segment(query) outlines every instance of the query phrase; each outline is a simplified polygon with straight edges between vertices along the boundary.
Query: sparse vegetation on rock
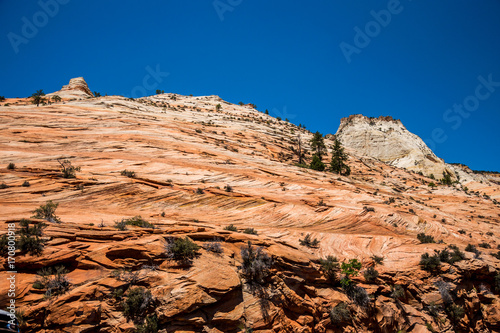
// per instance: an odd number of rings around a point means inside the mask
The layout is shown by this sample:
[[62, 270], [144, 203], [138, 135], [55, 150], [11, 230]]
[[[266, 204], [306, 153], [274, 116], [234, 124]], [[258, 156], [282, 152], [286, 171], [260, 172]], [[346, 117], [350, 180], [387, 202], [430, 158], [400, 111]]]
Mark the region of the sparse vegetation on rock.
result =
[[31, 217], [35, 218], [44, 219], [50, 222], [54, 222], [59, 223], [62, 221], [56, 216], [55, 212], [59, 204], [57, 203], [53, 203], [52, 200], [48, 200], [45, 205], [42, 205], [38, 208], [33, 211], [34, 215]]
[[254, 247], [249, 240], [247, 245], [241, 248], [241, 252], [242, 262], [241, 268], [243, 276], [250, 282], [261, 284], [265, 281], [270, 272], [269, 271], [271, 267], [272, 263], [272, 259], [265, 253], [261, 247]]
[[307, 233], [304, 239], [299, 239], [299, 241], [300, 245], [312, 248], [317, 248], [320, 242], [317, 238], [315, 238], [313, 239], [311, 235]]

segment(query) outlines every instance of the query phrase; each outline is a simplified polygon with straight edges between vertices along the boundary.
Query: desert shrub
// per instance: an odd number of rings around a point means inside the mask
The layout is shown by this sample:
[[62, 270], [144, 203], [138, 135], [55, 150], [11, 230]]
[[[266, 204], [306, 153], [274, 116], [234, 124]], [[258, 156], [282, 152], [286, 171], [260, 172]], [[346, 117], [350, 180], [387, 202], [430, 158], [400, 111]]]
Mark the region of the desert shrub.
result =
[[24, 187], [29, 187], [30, 185], [29, 181], [24, 181], [22, 185]]
[[0, 96], [0, 102], [1, 102], [5, 101], [5, 97], [4, 96]]
[[121, 175], [124, 176], [131, 178], [134, 178], [136, 176], [134, 171], [130, 171], [126, 169], [121, 171]]
[[5, 234], [0, 237], [0, 255], [5, 256], [7, 255], [9, 250], [8, 249], [8, 241], [9, 243], [8, 236]]
[[231, 224], [228, 226], [224, 227], [224, 230], [233, 231], [235, 232], [238, 231], [237, 227], [232, 224]]
[[131, 268], [119, 268], [121, 269], [116, 269], [111, 272], [111, 276], [120, 281], [122, 281], [126, 282], [131, 285], [135, 285], [139, 281], [140, 273], [139, 271], [134, 271], [133, 272]]
[[419, 233], [417, 236], [418, 240], [422, 243], [435, 243], [434, 237], [430, 235], [426, 235], [425, 233]]
[[374, 264], [382, 265], [383, 263], [384, 257], [375, 255], [374, 255], [370, 258], [376, 263]]
[[331, 323], [334, 325], [346, 322], [350, 320], [351, 319], [351, 315], [349, 310], [347, 304], [343, 302], [341, 302], [331, 309], [330, 314]]
[[197, 194], [203, 194], [204, 192], [204, 190], [200, 188], [197, 188], [195, 192]]
[[38, 208], [33, 211], [34, 215], [31, 217], [35, 218], [44, 219], [50, 222], [55, 222], [59, 223], [61, 222], [59, 218], [55, 215], [55, 212], [59, 204], [58, 203], [54, 203], [50, 200], [48, 201], [47, 201], [45, 205], [42, 205]]
[[352, 284], [351, 283], [350, 276], [354, 276], [357, 275], [362, 266], [361, 262], [360, 262], [356, 259], [351, 259], [347, 262], [343, 262], [341, 265], [341, 271], [345, 276], [341, 281], [341, 285], [345, 288]]
[[359, 306], [363, 307], [367, 307], [370, 302], [370, 298], [368, 294], [365, 289], [352, 283], [351, 283], [344, 287], [346, 294], [353, 302]]
[[405, 297], [405, 291], [403, 286], [399, 284], [395, 284], [397, 285], [391, 286], [391, 294], [390, 296], [394, 299], [401, 299]]
[[46, 289], [45, 296], [48, 297], [64, 294], [70, 287], [70, 283], [66, 276], [67, 272], [64, 266], [58, 266], [54, 268], [43, 269], [37, 272], [38, 277], [33, 284], [33, 288], [38, 289]]
[[80, 169], [82, 168], [73, 166], [69, 160], [63, 160], [65, 161], [58, 160], [58, 161], [61, 166], [61, 172], [63, 173], [63, 177], [66, 178], [75, 178], [76, 176], [76, 172], [82, 170]]
[[460, 319], [464, 317], [465, 313], [464, 309], [460, 306], [453, 304], [446, 307], [446, 311], [452, 321], [452, 322], [456, 322], [460, 321]]
[[16, 245], [20, 249], [21, 253], [27, 253], [31, 255], [39, 256], [43, 252], [45, 245], [47, 241], [43, 237], [43, 230], [47, 225], [44, 223], [40, 223], [34, 224], [30, 227], [31, 221], [26, 219], [21, 219], [19, 225], [20, 227], [18, 232], [19, 236], [18, 241]]
[[443, 309], [438, 305], [434, 303], [436, 302], [431, 302], [427, 308], [427, 310], [432, 317], [437, 318], [439, 314], [439, 312]]
[[430, 182], [429, 184], [428, 182], [428, 186], [432, 188], [436, 187], [437, 186], [434, 182]]
[[465, 247], [465, 251], [467, 252], [471, 252], [477, 254], [479, 254], [479, 250], [477, 250], [477, 249], [474, 245], [470, 244], [469, 244]]
[[8, 164], [7, 168], [8, 170], [12, 170], [15, 169], [15, 164], [11, 162], [11, 163]]
[[118, 288], [113, 291], [112, 296], [114, 299], [118, 301], [122, 299], [124, 292], [122, 288]]
[[337, 280], [337, 275], [340, 268], [339, 262], [338, 262], [337, 258], [330, 255], [325, 259], [320, 259], [321, 270], [322, 270], [330, 282], [336, 282]]
[[165, 246], [165, 251], [168, 258], [178, 261], [190, 262], [196, 257], [199, 246], [187, 237], [183, 238], [175, 238], [169, 237]]
[[259, 233], [253, 228], [246, 228], [243, 232], [243, 233], [248, 234], [256, 235]]
[[122, 231], [128, 230], [127, 229], [127, 225], [125, 221], [123, 220], [119, 221], [115, 221], [115, 223], [114, 227], [119, 230]]
[[313, 248], [317, 247], [319, 245], [320, 241], [316, 238], [313, 239], [310, 234], [307, 234], [304, 239], [299, 239], [299, 241], [300, 245], [308, 247]]
[[494, 279], [494, 289], [498, 292], [500, 292], [500, 272], [497, 272], [497, 273]]
[[121, 223], [122, 222], [126, 223], [124, 224], [127, 225], [136, 226], [144, 228], [154, 228], [154, 225], [145, 220], [140, 216], [136, 216], [131, 218], [126, 219], [122, 219]]
[[466, 234], [466, 231], [462, 229], [461, 229], [457, 231], [461, 234]]
[[241, 248], [241, 254], [243, 262], [241, 267], [242, 273], [248, 281], [260, 284], [264, 282], [266, 278], [269, 274], [270, 267], [272, 266], [272, 259], [265, 253], [261, 247], [254, 248], [249, 240], [248, 245]]
[[219, 254], [223, 252], [223, 251], [220, 238], [216, 238], [211, 241], [207, 242], [203, 244], [203, 248], [208, 251], [211, 252]]
[[441, 255], [441, 253], [440, 254], [440, 260], [446, 262], [450, 264], [454, 264], [454, 263], [465, 259], [465, 254], [459, 250], [459, 248], [455, 245], [450, 245], [447, 247], [453, 251], [451, 253], [446, 249], [442, 251], [441, 252], [447, 251], [448, 253], [447, 258], [443, 258], [447, 255]]
[[435, 254], [431, 256], [427, 253], [423, 253], [425, 254], [422, 254], [421, 259], [419, 264], [423, 270], [430, 271], [435, 271], [440, 266], [441, 262], [438, 254]]
[[233, 192], [233, 189], [228, 183], [224, 188], [225, 191], [228, 192]]
[[441, 295], [443, 302], [445, 305], [449, 305], [453, 302], [453, 298], [450, 292], [451, 287], [450, 286], [449, 284], [444, 281], [440, 280], [441, 281], [437, 281], [435, 284], [439, 291]]
[[493, 232], [490, 231], [490, 232], [485, 233], [489, 236], [493, 236]]
[[363, 207], [364, 210], [368, 212], [375, 212], [375, 208], [373, 207], [368, 207], [367, 206]]
[[157, 333], [159, 329], [158, 326], [158, 320], [156, 315], [147, 316], [143, 324], [140, 324], [136, 326], [136, 332], [139, 333]]
[[491, 247], [492, 246], [488, 243], [485, 242], [478, 244], [478, 246], [483, 248], [490, 249]]
[[378, 271], [374, 268], [372, 267], [370, 267], [366, 269], [363, 275], [364, 275], [365, 280], [369, 282], [373, 282], [378, 276], [379, 275]]
[[3, 183], [0, 184], [0, 189], [5, 189], [10, 187], [6, 184], [4, 183]]
[[127, 296], [125, 300], [122, 304], [123, 309], [123, 313], [127, 320], [133, 320], [134, 322], [143, 320], [147, 312], [153, 305], [154, 301], [150, 291], [144, 288], [140, 287], [134, 287], [128, 290]]
[[498, 253], [494, 253], [491, 255], [498, 259], [500, 260], [500, 251], [496, 252]]

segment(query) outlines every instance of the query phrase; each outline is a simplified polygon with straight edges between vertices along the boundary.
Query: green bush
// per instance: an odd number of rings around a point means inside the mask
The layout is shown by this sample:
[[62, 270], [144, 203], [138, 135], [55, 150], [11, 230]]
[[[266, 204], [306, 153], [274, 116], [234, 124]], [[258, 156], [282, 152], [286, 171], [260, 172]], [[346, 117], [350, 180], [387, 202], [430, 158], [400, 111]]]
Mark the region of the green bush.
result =
[[38, 256], [43, 252], [45, 245], [47, 241], [43, 237], [43, 230], [47, 225], [44, 223], [40, 223], [34, 224], [30, 227], [31, 221], [26, 219], [22, 219], [19, 224], [20, 227], [18, 232], [19, 238], [16, 245], [20, 249], [21, 253], [27, 253], [31, 255]]
[[224, 230], [232, 231], [234, 232], [238, 231], [237, 227], [232, 224], [231, 224], [228, 226], [224, 227]]
[[347, 262], [343, 262], [341, 265], [341, 271], [345, 276], [341, 281], [341, 283], [344, 288], [349, 286], [351, 283], [350, 276], [354, 276], [357, 275], [362, 266], [361, 262], [360, 262], [356, 259], [351, 259]]
[[356, 304], [362, 307], [366, 307], [370, 303], [370, 299], [365, 289], [352, 283], [348, 283], [350, 284], [344, 286], [344, 290], [346, 291], [346, 295]]
[[453, 304], [447, 307], [446, 306], [446, 311], [448, 314], [452, 322], [456, 323], [456, 322], [460, 321], [460, 319], [464, 317], [465, 313], [465, 310], [460, 306]]
[[[460, 251], [458, 247], [454, 245], [450, 245], [449, 247], [441, 251], [438, 251], [440, 262], [445, 262], [450, 264], [454, 264], [454, 263], [465, 259], [465, 255], [464, 253]], [[454, 252], [451, 252], [447, 249], [450, 249]]]
[[136, 176], [134, 171], [130, 171], [126, 169], [121, 171], [121, 175], [124, 176], [131, 178], [135, 178]]
[[228, 192], [233, 192], [233, 189], [228, 183], [224, 188], [225, 191]]
[[384, 257], [379, 256], [375, 255], [374, 255], [370, 257], [372, 258], [371, 259], [376, 263], [374, 264], [382, 265], [383, 263]]
[[363, 274], [366, 281], [371, 282], [373, 282], [377, 278], [379, 274], [378, 272], [375, 268], [371, 267], [368, 267]]
[[246, 228], [243, 232], [243, 233], [248, 234], [256, 235], [259, 233], [253, 228]]
[[143, 320], [147, 312], [153, 305], [154, 301], [150, 291], [142, 287], [134, 287], [128, 290], [125, 301], [122, 304], [123, 309], [123, 313], [127, 320], [132, 320], [135, 322], [139, 322]]
[[466, 253], [467, 252], [471, 252], [476, 254], [477, 255], [479, 254], [479, 250], [473, 245], [472, 244], [468, 244], [465, 248]]
[[324, 171], [325, 169], [325, 165], [321, 160], [321, 158], [316, 155], [313, 155], [313, 158], [309, 166], [310, 169], [318, 171]]
[[136, 226], [144, 228], [154, 228], [154, 225], [149, 222], [145, 220], [140, 216], [136, 216], [131, 218], [125, 219], [123, 219], [120, 221], [126, 225]]
[[423, 253], [425, 254], [422, 254], [421, 259], [419, 264], [423, 270], [430, 271], [434, 271], [440, 267], [441, 262], [438, 254], [437, 253], [431, 256], [427, 253]]
[[14, 170], [15, 168], [15, 164], [13, 163], [9, 163], [7, 167], [8, 170]]
[[338, 279], [338, 274], [340, 267], [339, 263], [336, 257], [330, 255], [325, 259], [320, 259], [321, 270], [322, 270], [327, 278], [330, 282], [335, 283]]
[[341, 302], [331, 309], [330, 314], [331, 324], [336, 325], [347, 322], [351, 319], [351, 315], [349, 310], [347, 304], [343, 302]]
[[63, 160], [65, 161], [58, 160], [58, 161], [61, 166], [61, 172], [63, 173], [63, 177], [66, 178], [76, 178], [76, 172], [82, 170], [80, 169], [82, 168], [73, 166], [69, 160]]
[[320, 242], [317, 238], [312, 239], [311, 235], [309, 234], [307, 234], [304, 239], [299, 239], [299, 241], [300, 245], [305, 246], [311, 248], [317, 248]]
[[45, 296], [48, 297], [60, 295], [64, 294], [70, 287], [70, 283], [66, 276], [67, 272], [64, 266], [58, 266], [54, 268], [43, 269], [37, 272], [38, 277], [34, 283], [32, 288], [39, 289], [46, 289]]
[[435, 243], [434, 237], [430, 235], [426, 235], [425, 233], [419, 233], [417, 236], [418, 240], [422, 243]]
[[391, 297], [394, 299], [401, 299], [405, 297], [405, 291], [403, 286], [399, 284], [395, 284], [397, 285], [391, 286]]
[[491, 248], [491, 245], [488, 243], [484, 242], [477, 245], [482, 248], [489, 249]]
[[269, 274], [270, 267], [272, 266], [272, 259], [265, 253], [261, 247], [254, 248], [249, 240], [247, 246], [241, 247], [241, 256], [243, 261], [241, 266], [243, 277], [244, 275], [248, 282], [258, 283], [259, 284], [263, 283]]
[[191, 260], [195, 258], [200, 247], [192, 241], [187, 237], [183, 238], [175, 238], [169, 237], [167, 239], [167, 243], [165, 247], [166, 254], [168, 258], [178, 261], [190, 262]]
[[24, 187], [29, 187], [30, 185], [29, 181], [24, 181], [22, 185]]
[[3, 234], [0, 238], [0, 255], [5, 256], [7, 255], [9, 250], [8, 249], [8, 241], [9, 243], [8, 236], [5, 234]]
[[48, 201], [47, 201], [45, 205], [42, 205], [38, 208], [33, 211], [34, 215], [31, 217], [35, 218], [44, 219], [50, 222], [54, 222], [59, 223], [61, 222], [59, 218], [55, 215], [55, 212], [59, 204], [58, 203], [54, 203], [50, 200]]
[[151, 315], [153, 316], [148, 316], [143, 324], [140, 324], [136, 326], [136, 332], [139, 333], [157, 333], [159, 329], [158, 326], [158, 320], [156, 315]]

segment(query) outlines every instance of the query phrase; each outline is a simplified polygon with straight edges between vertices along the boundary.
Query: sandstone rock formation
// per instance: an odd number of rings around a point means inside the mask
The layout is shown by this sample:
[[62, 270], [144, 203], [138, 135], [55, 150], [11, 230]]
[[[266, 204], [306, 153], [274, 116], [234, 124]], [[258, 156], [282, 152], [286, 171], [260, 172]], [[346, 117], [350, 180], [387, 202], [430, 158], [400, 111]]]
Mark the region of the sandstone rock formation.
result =
[[[431, 179], [346, 148], [352, 172], [348, 177], [298, 167], [295, 149], [299, 132], [304, 150], [309, 151], [310, 132], [245, 106], [233, 105], [215, 96], [184, 96], [176, 94], [163, 94], [134, 100], [117, 96], [68, 101], [64, 104], [34, 106], [25, 98], [0, 107], [0, 152], [4, 166], [0, 167], [0, 216], [0, 231], [4, 233], [8, 224], [33, 216], [33, 211], [48, 200], [60, 204], [56, 212], [62, 223], [49, 223], [45, 233], [47, 246], [39, 258], [17, 252], [17, 305], [27, 319], [23, 332], [133, 332], [135, 325], [123, 315], [123, 304], [129, 289], [137, 285], [150, 291], [155, 304], [148, 314], [156, 314], [161, 332], [241, 332], [251, 328], [255, 332], [425, 332], [430, 329], [442, 332], [494, 332], [500, 330], [500, 298], [496, 283], [500, 262], [497, 252], [500, 245], [500, 185], [471, 179], [465, 190], [461, 185], [429, 187]], [[361, 273], [352, 279], [370, 295], [369, 303], [360, 305], [321, 270], [320, 260], [332, 254], [341, 262], [356, 257], [362, 264]], [[273, 258], [270, 275], [260, 284], [250, 283], [242, 273], [241, 249], [249, 240]], [[68, 270], [69, 290], [60, 296], [44, 297], [46, 290], [33, 287], [40, 268], [62, 265]], [[421, 254], [438, 252], [453, 244], [463, 252], [469, 243], [482, 253], [465, 252], [465, 260], [452, 264], [444, 263], [433, 273], [420, 269]], [[164, 249], [170, 238], [187, 237], [201, 247], [191, 265], [184, 265], [168, 258]], [[114, 227], [116, 221], [139, 215], [154, 225], [155, 229], [129, 226], [123, 232]], [[63, 178], [57, 159], [67, 159], [82, 170], [73, 178]], [[463, 317], [454, 315], [438, 281], [445, 282], [454, 304], [463, 310]], [[329, 312], [340, 303], [345, 303], [350, 317], [339, 320]], [[7, 290], [7, 260], [1, 257], [0, 290]], [[320, 241], [317, 248], [300, 245], [307, 233]], [[433, 237], [438, 243], [421, 244], [416, 237], [420, 232]], [[388, 133], [391, 125], [407, 137], [396, 121], [380, 119]], [[365, 279], [363, 272], [374, 266], [380, 275], [373, 280]], [[221, 253], [210, 251], [208, 245], [216, 239], [220, 241]], [[6, 293], [0, 293], [0, 306], [4, 307], [9, 300]], [[376, 265], [374, 256], [383, 257], [383, 264]], [[400, 284], [403, 289], [396, 295], [393, 289]], [[223, 229], [232, 223], [238, 231]], [[257, 235], [242, 232], [253, 227]], [[136, 172], [134, 177], [128, 177], [124, 170]]]
[[451, 174], [455, 177], [450, 167], [447, 166], [442, 159], [438, 158], [427, 146], [420, 137], [408, 131], [401, 122], [390, 117], [369, 118], [360, 114], [352, 115], [347, 118], [342, 118], [336, 136], [342, 144], [355, 150], [364, 155], [376, 158], [391, 165], [404, 168], [418, 172], [422, 172], [427, 175], [433, 174], [437, 177], [441, 178], [443, 172], [447, 172]]
[[94, 94], [92, 93], [83, 77], [78, 77], [70, 79], [69, 84], [62, 87], [61, 90], [47, 95], [48, 96], [57, 95], [64, 99], [68, 99], [77, 98], [75, 99], [94, 97]]

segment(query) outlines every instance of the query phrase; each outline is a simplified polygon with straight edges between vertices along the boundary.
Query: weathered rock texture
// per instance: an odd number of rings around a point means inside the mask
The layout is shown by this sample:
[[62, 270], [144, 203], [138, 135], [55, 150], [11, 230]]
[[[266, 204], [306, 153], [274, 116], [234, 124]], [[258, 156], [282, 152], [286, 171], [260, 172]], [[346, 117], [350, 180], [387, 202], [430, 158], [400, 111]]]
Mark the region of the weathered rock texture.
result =
[[347, 147], [354, 149], [360, 153], [380, 160], [395, 166], [418, 172], [422, 172], [427, 175], [433, 174], [439, 178], [443, 172], [452, 173], [452, 170], [428, 148], [421, 138], [407, 130], [399, 119], [394, 119], [390, 116], [386, 117], [372, 118], [361, 115], [352, 115], [347, 118], [342, 118], [336, 137]]
[[[500, 329], [500, 303], [494, 279], [500, 264], [495, 255], [500, 244], [499, 211], [500, 187], [492, 182], [469, 182], [467, 191], [461, 185], [429, 187], [430, 179], [347, 149], [352, 174], [348, 177], [296, 167], [297, 133], [301, 135], [303, 148], [307, 150], [311, 133], [248, 107], [230, 104], [215, 96], [196, 97], [164, 94], [134, 100], [115, 96], [87, 99], [36, 107], [27, 100], [8, 100], [10, 107], [0, 106], [0, 181], [9, 187], [0, 189], [0, 229], [5, 231], [8, 223], [32, 216], [34, 209], [49, 200], [60, 204], [56, 212], [62, 223], [50, 223], [44, 234], [49, 243], [40, 258], [17, 253], [17, 304], [27, 320], [25, 332], [132, 332], [135, 326], [123, 316], [119, 288], [126, 293], [133, 283], [151, 290], [155, 304], [151, 312], [157, 315], [161, 332], [240, 332], [249, 327], [255, 332], [423, 332], [429, 327], [441, 332], [494, 332]], [[367, 306], [359, 307], [337, 284], [331, 284], [320, 269], [319, 259], [333, 254], [341, 261], [357, 257], [363, 264], [362, 271], [374, 264], [373, 255], [384, 256], [383, 265], [375, 266], [381, 275], [370, 283], [361, 274], [353, 278], [372, 298]], [[249, 240], [273, 257], [272, 273], [261, 286], [249, 284], [241, 274], [241, 249]], [[169, 260], [163, 252], [167, 237], [187, 237], [202, 246], [218, 237], [224, 250], [219, 255], [202, 248], [190, 267]], [[478, 257], [466, 251], [466, 259], [453, 265], [443, 264], [434, 275], [419, 269], [420, 255], [455, 244], [463, 251], [468, 244], [489, 244]], [[65, 265], [71, 287], [64, 295], [44, 299], [44, 291], [33, 287], [38, 269]], [[453, 303], [464, 308], [464, 316], [455, 320], [445, 309], [436, 281], [449, 282]], [[120, 232], [113, 227], [115, 221], [139, 215], [155, 225], [155, 229], [132, 227]], [[333, 323], [328, 313], [339, 302], [346, 302], [352, 318]], [[57, 159], [63, 158], [82, 168], [73, 179], [63, 179]], [[304, 247], [299, 242], [308, 233], [321, 242], [317, 248]], [[426, 233], [445, 244], [419, 244], [417, 233]], [[402, 284], [404, 293], [396, 300], [390, 287]], [[0, 273], [0, 290], [8, 290], [5, 270]], [[258, 236], [241, 233], [245, 228], [256, 228]], [[0, 294], [0, 306], [4, 307], [8, 299], [5, 292]], [[125, 169], [135, 172], [135, 179], [120, 174]], [[237, 227], [238, 233], [224, 230], [230, 223]], [[15, 163], [15, 169], [6, 169], [9, 162]], [[7, 269], [4, 257], [0, 264]]]
[[83, 77], [79, 77], [71, 79], [68, 85], [64, 85], [61, 90], [47, 95], [50, 96], [57, 95], [64, 99], [68, 99], [77, 98], [77, 99], [94, 97], [94, 94], [92, 93]]

